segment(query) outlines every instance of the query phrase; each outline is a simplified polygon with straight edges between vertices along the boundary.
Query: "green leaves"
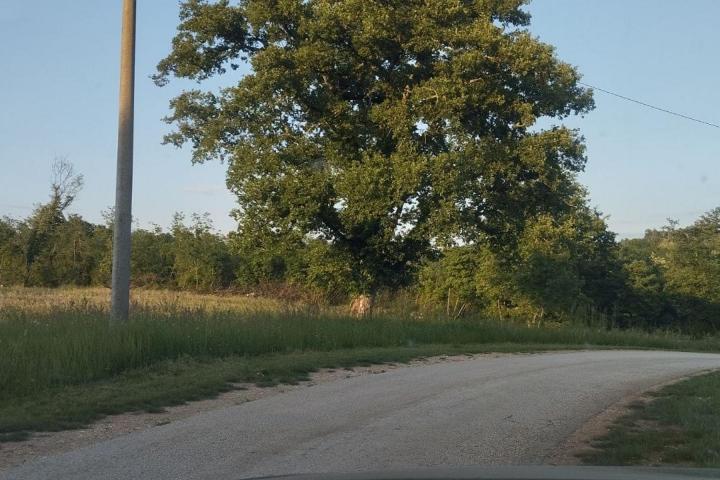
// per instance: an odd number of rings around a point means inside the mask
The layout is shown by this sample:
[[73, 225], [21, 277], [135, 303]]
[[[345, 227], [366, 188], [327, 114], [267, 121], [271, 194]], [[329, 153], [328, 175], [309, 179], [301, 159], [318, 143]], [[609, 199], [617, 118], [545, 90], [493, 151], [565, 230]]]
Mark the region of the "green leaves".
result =
[[187, 227], [184, 223], [184, 217], [180, 214], [176, 214], [172, 225], [173, 247], [173, 262], [172, 271], [174, 280], [178, 287], [185, 289], [203, 290], [210, 291], [228, 286], [234, 278], [234, 267], [225, 238], [213, 232], [213, 227], [208, 215], [192, 215], [192, 224]]
[[228, 64], [237, 69], [237, 57], [244, 51], [252, 48], [251, 40], [246, 27], [246, 22], [241, 9], [229, 5], [228, 0], [223, 0], [216, 3], [210, 3], [205, 0], [189, 0], [181, 3], [179, 32], [173, 40], [173, 52], [158, 64], [158, 72], [153, 78], [158, 85], [166, 85], [169, 75], [203, 81], [213, 75], [225, 73]]
[[629, 306], [637, 321], [656, 326], [676, 325], [686, 330], [698, 332], [716, 331], [720, 326], [720, 239], [720, 209], [714, 209], [704, 215], [692, 225], [679, 229], [676, 222], [671, 221], [669, 226], [659, 230], [648, 230], [643, 239], [624, 240], [621, 244], [621, 252], [632, 293]]
[[555, 57], [552, 47], [540, 42], [523, 29], [530, 21], [519, 0], [468, 1], [462, 0], [308, 0], [245, 0], [235, 3], [192, 0], [181, 3], [179, 28], [170, 55], [159, 63], [157, 80], [161, 83], [172, 76], [201, 80], [224, 73], [227, 65], [247, 60], [253, 70], [236, 84], [216, 92], [190, 91], [173, 100], [168, 121], [178, 128], [166, 140], [177, 146], [190, 142], [195, 162], [215, 159], [228, 160], [228, 185], [238, 196], [239, 233], [257, 231], [256, 222], [271, 225], [275, 235], [305, 242], [320, 238], [338, 255], [348, 255], [351, 268], [368, 272], [365, 290], [371, 290], [407, 277], [423, 258], [440, 246], [483, 239], [498, 247], [516, 241], [527, 218], [565, 211], [576, 190], [572, 174], [582, 169], [585, 160], [581, 136], [560, 126], [546, 131], [533, 127], [538, 119], [586, 112], [594, 107], [590, 92], [578, 86], [579, 73]]

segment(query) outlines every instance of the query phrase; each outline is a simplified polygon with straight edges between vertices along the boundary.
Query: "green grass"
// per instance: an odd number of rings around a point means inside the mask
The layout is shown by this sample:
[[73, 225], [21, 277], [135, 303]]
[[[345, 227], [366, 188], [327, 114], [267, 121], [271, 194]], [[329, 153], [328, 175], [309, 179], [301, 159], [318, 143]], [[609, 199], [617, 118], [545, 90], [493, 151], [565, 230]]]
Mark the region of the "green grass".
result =
[[594, 345], [697, 350], [709, 351], [718, 349], [717, 339], [700, 340], [666, 334], [597, 330], [576, 327], [529, 328], [521, 324], [474, 319], [451, 322], [439, 320], [400, 320], [388, 318], [358, 319], [304, 314], [255, 314], [247, 315], [231, 313], [205, 314], [194, 312], [170, 314], [138, 313], [128, 324], [111, 326], [103, 314], [62, 311], [43, 315], [5, 312], [0, 319], [0, 399], [16, 398], [49, 388], [81, 384], [108, 378], [127, 371], [185, 357], [206, 359], [307, 351], [324, 351], [377, 347], [397, 347], [432, 344], [493, 344], [500, 343]]
[[523, 324], [476, 319], [457, 321], [374, 318], [360, 320], [344, 317], [297, 313], [259, 313], [181, 311], [139, 311], [127, 325], [110, 325], [104, 312], [90, 310], [31, 313], [10, 309], [0, 314], [0, 432], [5, 440], [21, 437], [21, 432], [79, 427], [105, 415], [141, 409], [156, 410], [165, 406], [214, 395], [229, 388], [229, 382], [249, 381], [263, 384], [298, 381], [317, 368], [338, 365], [355, 365], [369, 362], [402, 361], [419, 356], [447, 353], [490, 351], [522, 351], [564, 348], [621, 347], [717, 351], [717, 338], [696, 339], [669, 334], [653, 334], [629, 331], [610, 331], [577, 327], [529, 328]]
[[691, 378], [664, 388], [653, 394], [649, 402], [639, 402], [633, 405], [630, 412], [614, 423], [607, 435], [593, 442], [594, 449], [580, 455], [583, 462], [594, 465], [659, 465], [666, 464], [702, 467], [720, 467], [720, 371]]

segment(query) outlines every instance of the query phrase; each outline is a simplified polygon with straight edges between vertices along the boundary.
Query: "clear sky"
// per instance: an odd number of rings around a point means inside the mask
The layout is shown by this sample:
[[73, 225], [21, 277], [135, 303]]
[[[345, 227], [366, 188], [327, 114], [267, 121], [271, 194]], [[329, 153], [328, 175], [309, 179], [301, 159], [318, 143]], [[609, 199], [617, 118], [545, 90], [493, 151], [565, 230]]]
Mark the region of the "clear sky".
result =
[[[100, 212], [114, 203], [114, 187], [121, 0], [26, 1], [0, 0], [0, 165], [0, 215], [22, 217], [47, 198], [51, 163], [56, 156], [66, 156], [84, 176], [86, 185], [71, 210], [93, 221], [101, 221]], [[531, 31], [544, 41], [556, 46], [559, 57], [578, 67], [587, 83], [715, 123], [720, 123], [720, 63], [718, 59], [720, 4], [717, 0], [537, 0], [528, 7], [533, 16]], [[668, 216], [686, 225], [703, 212], [720, 205], [720, 130], [683, 120], [596, 92], [597, 109], [585, 117], [566, 121], [583, 132], [588, 145], [589, 163], [580, 180], [588, 187], [592, 204], [610, 216], [609, 225], [623, 237], [641, 236], [645, 229], [662, 226]], [[149, 78], [157, 61], [167, 54], [177, 23], [177, 0], [138, 0], [138, 25], [134, 213], [140, 225], [168, 225], [174, 211], [209, 212], [221, 231], [235, 228], [228, 214], [235, 202], [224, 186], [225, 166], [215, 163], [191, 166], [189, 151], [161, 145], [162, 136], [171, 128], [160, 120], [168, 111], [168, 100], [192, 83], [174, 81], [165, 88], [157, 88]]]

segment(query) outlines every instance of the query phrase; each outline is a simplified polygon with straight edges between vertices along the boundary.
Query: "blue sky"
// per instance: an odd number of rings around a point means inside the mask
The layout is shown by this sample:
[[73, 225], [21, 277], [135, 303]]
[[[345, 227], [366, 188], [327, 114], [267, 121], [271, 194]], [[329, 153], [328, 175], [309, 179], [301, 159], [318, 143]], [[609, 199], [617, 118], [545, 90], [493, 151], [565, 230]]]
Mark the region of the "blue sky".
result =
[[[93, 221], [101, 221], [100, 212], [113, 204], [117, 118], [117, 85], [121, 0], [32, 1], [4, 0], [0, 13], [0, 57], [3, 67], [0, 83], [0, 215], [19, 217], [29, 214], [34, 204], [47, 198], [51, 163], [56, 156], [66, 156], [84, 176], [86, 185], [71, 210]], [[560, 58], [578, 67], [587, 83], [720, 124], [720, 64], [717, 60], [719, 2], [712, 0], [661, 1], [657, 0], [537, 0], [528, 7], [533, 16], [531, 31], [546, 42], [555, 45]], [[609, 225], [623, 237], [641, 236], [645, 229], [662, 226], [668, 216], [686, 225], [703, 212], [720, 205], [720, 130], [652, 111], [596, 91], [596, 110], [584, 117], [565, 121], [583, 132], [588, 146], [589, 163], [580, 180], [588, 187], [592, 204], [610, 216]], [[149, 79], [156, 63], [167, 53], [177, 22], [177, 0], [138, 0], [138, 29], [134, 209], [139, 225], [169, 224], [174, 211], [209, 212], [220, 230], [229, 231], [235, 226], [228, 214], [235, 202], [224, 186], [225, 167], [218, 163], [191, 166], [189, 151], [161, 145], [162, 136], [171, 128], [162, 122], [170, 98], [193, 83], [176, 81], [160, 89]]]

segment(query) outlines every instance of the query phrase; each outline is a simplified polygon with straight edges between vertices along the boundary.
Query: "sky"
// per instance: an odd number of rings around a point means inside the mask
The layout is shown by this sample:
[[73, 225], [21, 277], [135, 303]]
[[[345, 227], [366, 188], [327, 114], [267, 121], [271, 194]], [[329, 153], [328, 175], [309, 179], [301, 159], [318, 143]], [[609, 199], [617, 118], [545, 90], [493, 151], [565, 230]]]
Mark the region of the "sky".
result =
[[[121, 0], [26, 1], [0, 0], [0, 201], [0, 216], [23, 217], [48, 198], [51, 166], [55, 157], [66, 157], [85, 178], [85, 187], [69, 210], [97, 223], [114, 201]], [[536, 0], [526, 8], [532, 14], [531, 33], [555, 47], [559, 58], [577, 67], [587, 83], [716, 124], [720, 123], [720, 64], [717, 60], [719, 2], [714, 0]], [[585, 116], [568, 119], [563, 123], [580, 130], [587, 142], [588, 163], [579, 180], [588, 188], [591, 204], [608, 216], [609, 227], [622, 238], [642, 236], [645, 229], [662, 227], [670, 217], [685, 226], [710, 209], [720, 206], [720, 130], [652, 110], [596, 91], [596, 109]], [[168, 101], [184, 89], [196, 87], [195, 83], [175, 80], [161, 89], [149, 79], [158, 61], [168, 53], [177, 24], [178, 0], [138, 0], [135, 153], [133, 207], [137, 226], [169, 225], [174, 212], [208, 212], [221, 232], [235, 229], [235, 222], [228, 214], [237, 204], [225, 186], [225, 166], [220, 163], [190, 164], [190, 149], [162, 145], [162, 137], [172, 129], [161, 120], [168, 112]], [[213, 80], [211, 86], [227, 85], [238, 77]]]

